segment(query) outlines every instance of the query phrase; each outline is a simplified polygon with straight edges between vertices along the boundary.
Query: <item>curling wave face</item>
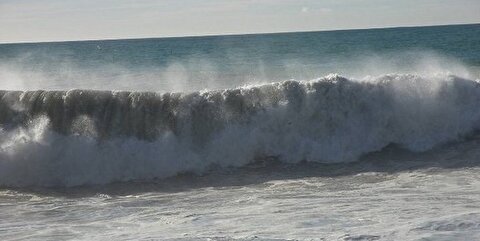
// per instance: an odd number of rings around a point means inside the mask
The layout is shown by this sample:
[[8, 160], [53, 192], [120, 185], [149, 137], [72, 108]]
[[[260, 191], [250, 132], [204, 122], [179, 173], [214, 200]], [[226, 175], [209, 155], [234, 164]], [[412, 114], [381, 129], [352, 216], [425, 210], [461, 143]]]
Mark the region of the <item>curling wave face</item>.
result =
[[273, 157], [281, 161], [293, 163], [303, 161], [329, 163], [354, 161], [364, 154], [380, 150], [390, 144], [396, 144], [413, 151], [424, 151], [447, 142], [458, 140], [480, 128], [480, 84], [476, 81], [453, 76], [388, 75], [359, 81], [352, 80], [336, 75], [330, 75], [319, 79], [308, 81], [289, 81], [224, 90], [183, 93], [128, 92], [81, 90], [59, 91], [0, 91], [0, 186], [71, 186], [143, 179], [163, 178], [185, 172], [203, 172], [213, 165], [223, 167], [242, 166], [262, 158]]

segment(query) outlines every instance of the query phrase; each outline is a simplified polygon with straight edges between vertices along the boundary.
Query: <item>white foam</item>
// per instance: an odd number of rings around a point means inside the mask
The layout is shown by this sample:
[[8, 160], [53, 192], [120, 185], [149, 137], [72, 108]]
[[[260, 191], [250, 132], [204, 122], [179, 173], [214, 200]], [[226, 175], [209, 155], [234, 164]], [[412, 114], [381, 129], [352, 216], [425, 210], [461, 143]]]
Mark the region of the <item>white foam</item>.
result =
[[[478, 129], [480, 122], [480, 85], [475, 81], [447, 75], [423, 77], [416, 75], [387, 75], [365, 81], [348, 80], [335, 74], [308, 82], [288, 81], [221, 91], [207, 91], [190, 94], [167, 95], [170, 105], [158, 108], [167, 101], [166, 95], [147, 93], [128, 93], [84, 91], [54, 92], [5, 92], [1, 101], [4, 113], [3, 128], [0, 134], [0, 185], [17, 186], [33, 185], [50, 186], [69, 186], [141, 179], [163, 178], [183, 172], [202, 172], [212, 165], [222, 166], [243, 166], [261, 157], [274, 156], [282, 161], [294, 163], [306, 160], [325, 163], [354, 161], [363, 154], [379, 150], [388, 145], [394, 143], [414, 151], [423, 151], [444, 143], [457, 140]], [[170, 112], [170, 117], [161, 116], [146, 118], [143, 113]]]

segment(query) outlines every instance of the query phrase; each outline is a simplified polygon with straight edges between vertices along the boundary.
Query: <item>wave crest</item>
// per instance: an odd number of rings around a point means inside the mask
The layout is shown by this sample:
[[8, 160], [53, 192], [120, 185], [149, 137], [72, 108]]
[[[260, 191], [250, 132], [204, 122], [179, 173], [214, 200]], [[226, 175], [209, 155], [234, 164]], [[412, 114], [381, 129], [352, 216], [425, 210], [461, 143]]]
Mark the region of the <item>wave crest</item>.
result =
[[284, 162], [312, 161], [325, 163], [354, 161], [363, 154], [379, 150], [390, 144], [397, 144], [414, 151], [423, 151], [443, 143], [456, 140], [477, 130], [480, 124], [480, 84], [476, 81], [453, 76], [387, 75], [362, 81], [351, 80], [337, 75], [330, 75], [319, 79], [308, 81], [289, 81], [224, 90], [183, 93], [127, 92], [81, 90], [59, 91], [0, 91], [0, 185], [9, 186], [39, 185], [44, 186], [68, 186], [140, 179], [162, 178], [189, 171], [202, 172], [212, 165], [225, 166], [243, 166], [261, 157], [274, 156]]

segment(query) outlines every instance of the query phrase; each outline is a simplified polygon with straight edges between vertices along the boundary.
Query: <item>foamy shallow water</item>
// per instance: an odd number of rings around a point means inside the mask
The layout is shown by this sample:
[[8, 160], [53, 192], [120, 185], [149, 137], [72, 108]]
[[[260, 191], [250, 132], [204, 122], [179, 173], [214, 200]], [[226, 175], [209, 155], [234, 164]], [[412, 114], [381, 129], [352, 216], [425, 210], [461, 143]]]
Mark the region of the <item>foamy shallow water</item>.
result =
[[3, 240], [61, 240], [68, 239], [91, 240], [129, 240], [133, 239], [150, 240], [353, 240], [475, 240], [480, 238], [480, 168], [475, 165], [475, 157], [480, 154], [476, 149], [477, 141], [472, 141], [421, 154], [384, 151], [370, 156], [358, 163], [343, 165], [315, 165], [308, 164], [289, 166], [275, 164], [214, 172], [203, 176], [182, 176], [153, 183], [121, 183], [102, 186], [57, 189], [3, 190], [0, 195], [0, 232]]

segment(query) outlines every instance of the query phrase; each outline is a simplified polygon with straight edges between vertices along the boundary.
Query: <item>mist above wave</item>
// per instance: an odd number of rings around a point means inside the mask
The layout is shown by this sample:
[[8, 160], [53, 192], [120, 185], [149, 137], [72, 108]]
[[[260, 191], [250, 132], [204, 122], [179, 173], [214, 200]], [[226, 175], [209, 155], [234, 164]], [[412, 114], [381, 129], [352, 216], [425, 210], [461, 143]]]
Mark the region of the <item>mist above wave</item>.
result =
[[141, 62], [134, 64], [103, 62], [96, 62], [92, 59], [81, 61], [72, 57], [70, 53], [57, 52], [28, 52], [21, 55], [0, 61], [0, 89], [9, 90], [57, 90], [80, 89], [145, 91], [174, 92], [191, 92], [195, 91], [233, 88], [245, 85], [256, 85], [285, 80], [308, 80], [334, 73], [360, 80], [367, 76], [380, 76], [392, 73], [421, 75], [427, 77], [441, 74], [445, 75], [452, 74], [463, 78], [472, 79], [480, 78], [480, 67], [465, 63], [460, 60], [434, 51], [422, 50], [395, 51], [378, 53], [372, 52], [354, 52], [344, 55], [291, 58], [283, 54], [280, 59], [273, 61], [272, 56], [261, 56], [240, 52], [221, 57], [217, 57], [206, 55], [198, 55], [187, 56], [181, 59], [170, 59], [164, 63], [150, 65]]
[[245, 165], [257, 159], [274, 156], [280, 161], [294, 163], [302, 161], [329, 163], [354, 161], [363, 154], [379, 150], [390, 144], [396, 144], [413, 151], [424, 151], [446, 142], [458, 140], [478, 129], [480, 124], [480, 86], [477, 81], [449, 75], [427, 76], [396, 74], [356, 81], [335, 75], [309, 81], [288, 81], [223, 90], [180, 93], [131, 92], [81, 90], [61, 91], [2, 91], [0, 102], [0, 185], [15, 186], [33, 185], [52, 186], [65, 186], [168, 177], [183, 172], [201, 172], [213, 165], [224, 167]]

